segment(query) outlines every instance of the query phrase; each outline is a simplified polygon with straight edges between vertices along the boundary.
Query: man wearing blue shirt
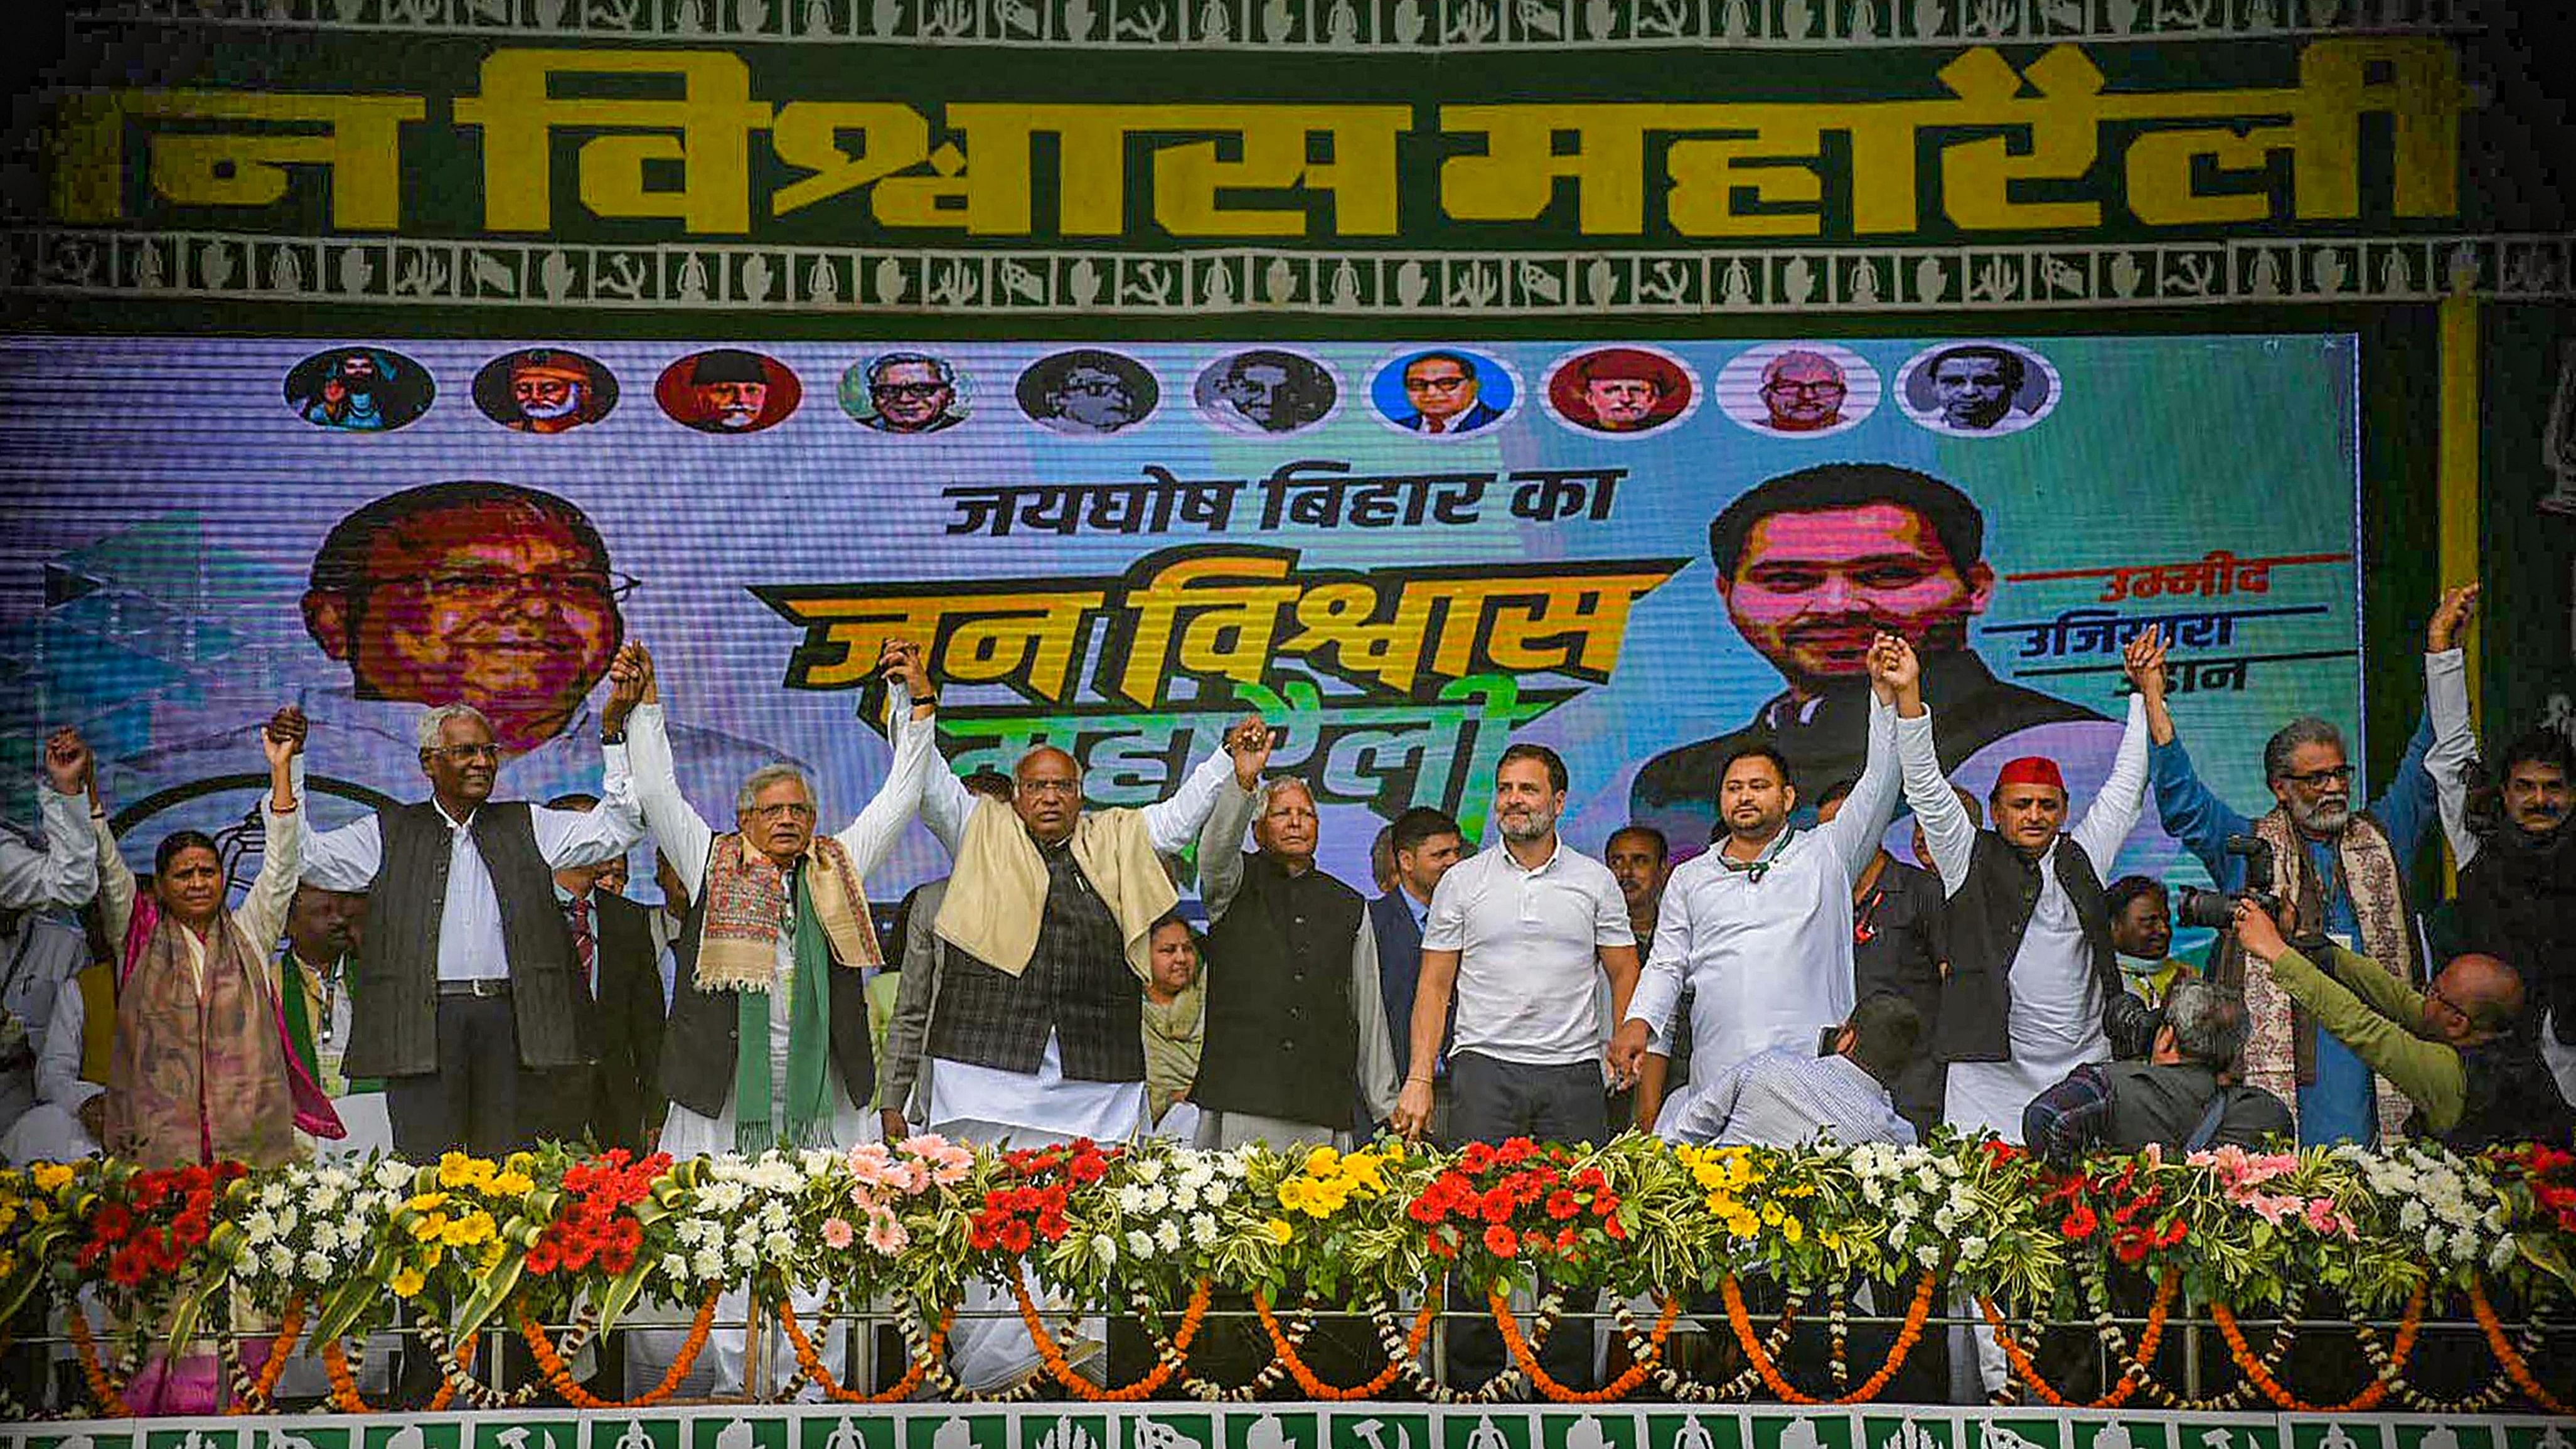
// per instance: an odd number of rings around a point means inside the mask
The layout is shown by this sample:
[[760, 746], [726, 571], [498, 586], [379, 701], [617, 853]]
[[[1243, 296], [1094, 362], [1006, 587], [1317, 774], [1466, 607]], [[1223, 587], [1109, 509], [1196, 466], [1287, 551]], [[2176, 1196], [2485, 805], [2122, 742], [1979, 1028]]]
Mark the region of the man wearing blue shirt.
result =
[[[2222, 802], [2198, 777], [2167, 710], [2161, 674], [2141, 684], [2149, 720], [2151, 782], [2165, 830], [2197, 856], [2224, 890], [2246, 884], [2246, 857], [2227, 851], [2228, 837], [2252, 835], [2273, 846], [2276, 890], [2305, 927], [2338, 937], [2404, 981], [2420, 977], [2412, 918], [2405, 897], [2403, 876], [2437, 816], [2434, 775], [2426, 768], [2476, 748], [2468, 717], [2464, 662], [2453, 640], [2475, 606], [2474, 588], [2450, 591], [2428, 625], [2425, 660], [2427, 714], [2386, 789], [2363, 811], [2349, 805], [2353, 774], [2339, 730], [2324, 720], [2302, 717], [2275, 733], [2264, 750], [2265, 773], [2276, 807], [2255, 821]], [[2242, 1079], [2295, 1104], [2301, 1145], [2371, 1141], [2403, 1119], [2403, 1097], [2374, 1089], [2373, 1076], [2354, 1053], [2297, 1010], [2258, 964], [2247, 964], [2231, 939], [2222, 942], [2214, 977], [2227, 985], [2242, 978], [2252, 1028]]]

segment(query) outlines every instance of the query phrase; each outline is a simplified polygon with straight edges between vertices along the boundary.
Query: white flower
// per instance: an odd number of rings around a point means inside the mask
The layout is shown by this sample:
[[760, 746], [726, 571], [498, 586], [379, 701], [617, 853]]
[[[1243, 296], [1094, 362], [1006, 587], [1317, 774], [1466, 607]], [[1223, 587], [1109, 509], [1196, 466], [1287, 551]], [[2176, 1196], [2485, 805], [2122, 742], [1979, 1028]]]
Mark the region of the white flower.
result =
[[1217, 1238], [1217, 1224], [1213, 1215], [1205, 1212], [1191, 1214], [1190, 1229], [1191, 1240], [1201, 1247], [1212, 1246]]
[[1132, 1230], [1126, 1234], [1127, 1247], [1131, 1256], [1139, 1258], [1149, 1258], [1154, 1255], [1155, 1247], [1154, 1239], [1143, 1231]]
[[795, 1161], [773, 1155], [766, 1155], [748, 1175], [748, 1185], [767, 1193], [792, 1193], [800, 1187], [800, 1171]]
[[2502, 1232], [2509, 1223], [2509, 1215], [2504, 1205], [2500, 1201], [2486, 1209], [2481, 1220], [2484, 1226], [2491, 1232]]
[[702, 1280], [711, 1280], [722, 1276], [724, 1269], [724, 1260], [715, 1247], [709, 1246], [698, 1249], [691, 1259], [692, 1276]]
[[787, 1207], [783, 1203], [772, 1202], [764, 1206], [758, 1214], [757, 1220], [762, 1233], [778, 1233], [787, 1230], [791, 1220]]
[[2440, 1257], [2445, 1240], [2445, 1234], [2439, 1226], [2427, 1230], [2424, 1241], [2427, 1257]]
[[1093, 1235], [1090, 1244], [1093, 1254], [1104, 1267], [1114, 1266], [1118, 1255], [1117, 1243], [1113, 1237], [1105, 1233]]
[[1173, 1183], [1170, 1193], [1170, 1205], [1174, 1211], [1186, 1212], [1194, 1209], [1198, 1202], [1198, 1192], [1185, 1177]]
[[283, 1181], [273, 1181], [263, 1188], [257, 1199], [259, 1206], [273, 1210], [284, 1207], [289, 1200], [289, 1192]]
[[1926, 1245], [1917, 1249], [1916, 1254], [1917, 1259], [1924, 1268], [1929, 1269], [1937, 1266], [1940, 1258], [1940, 1251], [1937, 1246]]
[[1169, 1200], [1169, 1195], [1161, 1186], [1149, 1184], [1145, 1189], [1143, 1199], [1145, 1212], [1158, 1213], [1164, 1210]]
[[1121, 1212], [1128, 1215], [1142, 1215], [1145, 1211], [1145, 1189], [1138, 1184], [1130, 1183], [1120, 1187], [1116, 1194], [1116, 1201]]
[[412, 1171], [408, 1164], [396, 1159], [385, 1159], [377, 1164], [374, 1170], [374, 1178], [378, 1185], [388, 1190], [399, 1190], [408, 1185], [412, 1177]]
[[1134, 1163], [1133, 1174], [1139, 1181], [1150, 1184], [1158, 1181], [1163, 1173], [1164, 1165], [1160, 1159], [1145, 1156]]
[[1987, 1238], [1980, 1236], [1969, 1236], [1960, 1242], [1960, 1251], [1963, 1259], [1971, 1261], [1981, 1259], [1989, 1245]]
[[714, 1214], [728, 1214], [741, 1207], [748, 1197], [744, 1188], [737, 1182], [719, 1179], [699, 1189], [699, 1205]]
[[1248, 1174], [1248, 1166], [1240, 1148], [1237, 1152], [1226, 1154], [1218, 1160], [1218, 1169], [1224, 1176], [1240, 1181]]
[[1950, 1206], [1946, 1204], [1934, 1214], [1934, 1224], [1937, 1229], [1945, 1233], [1951, 1231], [1956, 1225], [1961, 1215]]
[[328, 1220], [317, 1222], [311, 1233], [311, 1241], [315, 1248], [326, 1253], [335, 1252], [340, 1248], [343, 1236], [340, 1229]]
[[799, 1153], [800, 1166], [808, 1179], [818, 1179], [828, 1176], [841, 1161], [841, 1154], [833, 1150], [820, 1148], [808, 1148]]
[[1927, 1163], [1916, 1169], [1916, 1180], [1925, 1191], [1938, 1191], [1940, 1184], [1939, 1178], [1931, 1165]]
[[785, 1260], [793, 1257], [797, 1246], [795, 1237], [786, 1231], [770, 1231], [763, 1239], [762, 1246], [767, 1256], [774, 1260]]
[[301, 1221], [300, 1213], [291, 1205], [277, 1212], [276, 1218], [278, 1234], [282, 1236], [290, 1236], [295, 1232]]
[[273, 1244], [268, 1253], [269, 1272], [275, 1277], [290, 1278], [294, 1276], [297, 1266], [297, 1254], [290, 1246], [283, 1244]]
[[1164, 1253], [1178, 1252], [1182, 1245], [1182, 1237], [1179, 1227], [1172, 1219], [1166, 1218], [1155, 1229], [1155, 1241]]
[[313, 1190], [309, 1198], [311, 1208], [318, 1213], [329, 1213], [337, 1209], [343, 1198], [343, 1189], [325, 1182]]
[[1205, 1189], [1214, 1179], [1215, 1172], [1205, 1159], [1194, 1154], [1180, 1174], [1180, 1185], [1193, 1190]]
[[673, 1279], [684, 1279], [690, 1276], [690, 1264], [688, 1259], [680, 1253], [665, 1253], [659, 1269], [663, 1276]]
[[2516, 1255], [2516, 1249], [2513, 1237], [2509, 1235], [2497, 1240], [2487, 1254], [2487, 1266], [2490, 1272], [2500, 1272], [2512, 1262]]
[[324, 1281], [333, 1274], [335, 1265], [329, 1257], [322, 1253], [308, 1250], [301, 1257], [299, 1266], [303, 1277], [310, 1281]]
[[1202, 1199], [1210, 1207], [1222, 1207], [1230, 1198], [1231, 1190], [1224, 1181], [1217, 1181], [1207, 1184], [1202, 1193]]
[[702, 1219], [688, 1218], [677, 1223], [673, 1230], [675, 1239], [682, 1245], [694, 1247], [702, 1243], [711, 1230], [711, 1224]]
[[749, 1268], [759, 1260], [757, 1250], [751, 1242], [737, 1239], [730, 1247], [726, 1255], [727, 1260], [736, 1268]]
[[278, 1229], [274, 1216], [266, 1207], [254, 1209], [243, 1221], [243, 1231], [247, 1243], [252, 1246], [263, 1244], [278, 1236]]
[[2398, 1225], [2401, 1230], [2410, 1234], [2422, 1230], [2426, 1224], [2428, 1215], [2421, 1201], [2409, 1197], [2399, 1210]]

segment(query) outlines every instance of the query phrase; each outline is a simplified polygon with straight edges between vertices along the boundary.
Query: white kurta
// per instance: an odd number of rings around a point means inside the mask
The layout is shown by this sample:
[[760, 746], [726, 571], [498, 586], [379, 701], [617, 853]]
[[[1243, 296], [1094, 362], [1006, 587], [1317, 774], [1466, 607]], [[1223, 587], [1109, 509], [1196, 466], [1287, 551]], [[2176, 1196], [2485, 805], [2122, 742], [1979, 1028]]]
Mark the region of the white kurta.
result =
[[[628, 723], [628, 747], [636, 798], [652, 837], [694, 901], [701, 891], [715, 833], [679, 791], [663, 716], [659, 706], [645, 705], [633, 710]], [[925, 728], [899, 740], [886, 780], [854, 821], [835, 836], [860, 880], [884, 858], [916, 811], [931, 752], [932, 734]], [[783, 1111], [787, 1098], [789, 1024], [795, 968], [793, 920], [783, 918], [776, 942], [776, 990], [767, 993], [773, 1111]], [[732, 1152], [735, 1142], [735, 1105], [729, 1091], [723, 1110], [713, 1118], [675, 1102], [670, 1105], [660, 1139], [661, 1149], [681, 1158]], [[827, 1145], [845, 1148], [880, 1136], [877, 1114], [852, 1104], [835, 1063], [826, 1061], [828, 1099], [832, 1106]], [[676, 989], [694, 989], [693, 983], [679, 982]]]
[[[1729, 865], [1719, 848], [1695, 856], [1675, 869], [1662, 897], [1652, 946], [1627, 1019], [1647, 1021], [1660, 1053], [1681, 991], [1692, 989], [1692, 1078], [1697, 1084], [1715, 1081], [1738, 1064], [1774, 1047], [1813, 1051], [1821, 1029], [1844, 1022], [1854, 1006], [1852, 882], [1875, 854], [1900, 794], [1892, 707], [1872, 701], [1866, 769], [1833, 820], [1774, 844], [1758, 871]], [[1665, 1111], [1683, 1108], [1691, 1093], [1687, 1087]]]
[[[1989, 1131], [2018, 1145], [2022, 1114], [2029, 1101], [2083, 1063], [2109, 1060], [2110, 1050], [2101, 1025], [2103, 1002], [2075, 907], [2056, 875], [2053, 848], [2040, 858], [2041, 890], [2010, 970], [2009, 1061], [1951, 1063], [1947, 1075], [1945, 1121], [1969, 1131]], [[1942, 775], [1935, 752], [1932, 717], [1925, 715], [1895, 721], [1906, 796], [1919, 820], [1947, 894], [1955, 895], [1966, 881], [1977, 830]], [[2120, 749], [2111, 774], [2081, 820], [2066, 830], [2099, 874], [2106, 873], [2143, 810], [2148, 771], [2144, 699], [2132, 694]]]

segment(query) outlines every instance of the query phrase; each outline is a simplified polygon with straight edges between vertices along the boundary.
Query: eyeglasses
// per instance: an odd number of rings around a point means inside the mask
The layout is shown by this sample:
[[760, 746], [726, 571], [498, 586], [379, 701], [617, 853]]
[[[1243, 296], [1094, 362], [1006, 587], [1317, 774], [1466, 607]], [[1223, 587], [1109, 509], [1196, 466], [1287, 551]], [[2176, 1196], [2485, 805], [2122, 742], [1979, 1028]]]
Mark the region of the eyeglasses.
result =
[[501, 758], [502, 748], [496, 743], [462, 744], [432, 747], [423, 750], [423, 754], [443, 757], [452, 763], [463, 764], [479, 760], [488, 760], [496, 762]]
[[755, 806], [745, 813], [753, 818], [766, 821], [784, 818], [809, 820], [815, 817], [815, 807], [802, 802], [788, 801]]
[[1830, 380], [1809, 382], [1776, 379], [1763, 385], [1761, 391], [1765, 393], [1786, 393], [1807, 397], [1841, 396], [1847, 394], [1848, 388], [1845, 383]]
[[2348, 764], [2311, 771], [2288, 773], [2282, 777], [2295, 785], [2309, 789], [2319, 788], [2330, 783], [2348, 784], [2355, 774], [2354, 767]]
[[909, 382], [905, 383], [879, 383], [870, 385], [869, 390], [872, 396], [879, 398], [896, 398], [916, 400], [928, 400], [950, 390], [951, 384], [938, 382]]
[[1020, 793], [1035, 796], [1049, 795], [1078, 796], [1081, 788], [1079, 780], [1034, 779], [1018, 782], [1016, 788]]
[[452, 600], [471, 608], [498, 610], [532, 595], [552, 604], [614, 604], [629, 595], [642, 582], [632, 576], [611, 572], [570, 572], [530, 574], [492, 570], [458, 570], [427, 574], [380, 576], [363, 581], [369, 588], [396, 589]]

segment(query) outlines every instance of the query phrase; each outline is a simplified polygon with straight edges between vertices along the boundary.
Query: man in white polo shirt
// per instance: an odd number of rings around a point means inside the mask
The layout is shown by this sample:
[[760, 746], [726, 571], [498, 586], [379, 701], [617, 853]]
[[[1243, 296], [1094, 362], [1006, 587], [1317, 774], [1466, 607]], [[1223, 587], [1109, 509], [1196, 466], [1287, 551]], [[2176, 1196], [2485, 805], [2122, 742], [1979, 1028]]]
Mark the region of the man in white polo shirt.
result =
[[[1568, 779], [1562, 759], [1545, 746], [1519, 742], [1506, 749], [1497, 768], [1494, 815], [1503, 845], [1460, 862], [1439, 879], [1427, 917], [1411, 1031], [1410, 1067], [1393, 1119], [1399, 1132], [1421, 1136], [1433, 1108], [1432, 1076], [1455, 994], [1454, 1044], [1448, 1057], [1453, 1096], [1451, 1134], [1459, 1142], [1500, 1143], [1517, 1135], [1566, 1143], [1607, 1138], [1596, 977], [1607, 973], [1613, 1020], [1623, 1019], [1640, 970], [1624, 897], [1606, 865], [1565, 847], [1554, 829], [1565, 804]], [[1502, 1369], [1501, 1344], [1490, 1320], [1457, 1324], [1448, 1358], [1453, 1381], [1470, 1388]], [[1549, 1337], [1542, 1356], [1549, 1374], [1570, 1385], [1589, 1377], [1591, 1334], [1564, 1330]]]

